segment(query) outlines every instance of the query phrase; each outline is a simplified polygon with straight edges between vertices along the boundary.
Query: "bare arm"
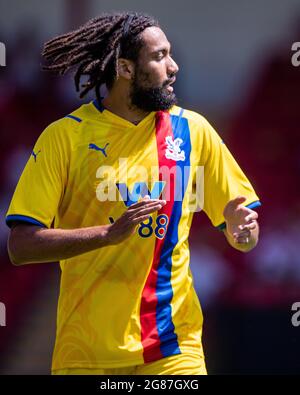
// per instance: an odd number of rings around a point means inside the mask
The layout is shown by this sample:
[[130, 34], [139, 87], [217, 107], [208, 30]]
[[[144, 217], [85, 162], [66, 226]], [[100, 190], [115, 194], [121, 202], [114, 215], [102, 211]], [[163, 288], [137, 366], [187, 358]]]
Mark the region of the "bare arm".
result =
[[63, 229], [47, 229], [32, 225], [22, 224], [18, 224], [11, 229], [8, 241], [8, 250], [11, 261], [16, 265], [43, 262], [51, 262], [70, 258], [103, 247], [120, 243], [133, 234], [136, 226], [141, 222], [149, 218], [150, 214], [160, 209], [166, 202], [163, 200], [152, 200], [145, 198], [138, 203], [132, 205], [127, 210], [114, 224], [67, 230]]
[[42, 262], [54, 262], [59, 260], [68, 258], [109, 245], [107, 237], [108, 229], [109, 225], [69, 230], [59, 229], [48, 229], [38, 226], [23, 224], [18, 224], [11, 229], [8, 241], [8, 250], [11, 261], [17, 265]]
[[229, 202], [226, 206], [224, 210], [224, 216], [226, 224], [226, 228], [224, 231], [225, 236], [229, 244], [234, 248], [238, 250], [243, 252], [247, 252], [253, 249], [256, 245], [258, 241], [259, 235], [259, 226], [257, 221], [258, 215], [255, 211], [241, 205], [246, 201], [246, 197], [239, 196]]

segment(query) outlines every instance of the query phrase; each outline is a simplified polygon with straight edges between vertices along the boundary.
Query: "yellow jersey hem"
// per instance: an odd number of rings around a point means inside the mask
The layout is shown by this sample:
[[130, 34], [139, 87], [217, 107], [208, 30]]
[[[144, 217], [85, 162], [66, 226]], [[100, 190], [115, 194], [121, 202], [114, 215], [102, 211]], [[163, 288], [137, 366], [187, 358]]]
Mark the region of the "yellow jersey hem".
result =
[[[64, 369], [80, 368], [91, 369], [97, 369], [124, 368], [132, 366], [142, 365], [146, 363], [140, 359], [125, 360], [119, 361], [100, 361], [97, 363], [90, 363], [78, 361], [71, 361], [67, 364], [62, 366], [56, 366], [51, 368], [51, 372]], [[181, 352], [173, 355], [184, 354], [188, 354], [199, 355], [202, 351], [202, 347], [200, 346], [196, 348], [184, 347], [179, 347]], [[174, 354], [166, 356], [170, 357]], [[164, 358], [159, 358], [162, 359]]]

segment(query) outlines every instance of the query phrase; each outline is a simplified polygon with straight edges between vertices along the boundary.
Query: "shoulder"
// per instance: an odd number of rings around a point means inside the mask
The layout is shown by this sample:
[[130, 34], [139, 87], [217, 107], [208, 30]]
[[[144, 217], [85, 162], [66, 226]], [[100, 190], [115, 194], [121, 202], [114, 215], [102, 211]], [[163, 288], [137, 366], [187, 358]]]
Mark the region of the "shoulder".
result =
[[191, 126], [203, 130], [212, 128], [212, 127], [206, 118], [201, 114], [195, 111], [190, 110], [177, 106], [173, 106], [170, 111], [170, 115], [172, 116], [176, 116], [187, 119], [190, 125]]
[[201, 140], [201, 144], [205, 144], [210, 146], [211, 142], [215, 140], [221, 140], [218, 134], [214, 128], [206, 118], [201, 114], [195, 111], [190, 110], [186, 109], [176, 106], [174, 106], [170, 111], [170, 116], [175, 116], [186, 119], [188, 122], [191, 135], [198, 140], [199, 139]]
[[225, 146], [221, 137], [207, 119], [202, 115], [195, 111], [190, 110], [174, 106], [170, 111], [170, 116], [177, 116], [186, 119], [188, 123], [190, 136], [192, 144], [201, 164], [206, 163], [209, 158], [213, 155], [223, 150]]
[[87, 117], [86, 105], [83, 105], [49, 124], [42, 132], [39, 138], [41, 140], [55, 143], [56, 141], [60, 143], [66, 142], [70, 142], [76, 138], [76, 136], [82, 128], [82, 126]]

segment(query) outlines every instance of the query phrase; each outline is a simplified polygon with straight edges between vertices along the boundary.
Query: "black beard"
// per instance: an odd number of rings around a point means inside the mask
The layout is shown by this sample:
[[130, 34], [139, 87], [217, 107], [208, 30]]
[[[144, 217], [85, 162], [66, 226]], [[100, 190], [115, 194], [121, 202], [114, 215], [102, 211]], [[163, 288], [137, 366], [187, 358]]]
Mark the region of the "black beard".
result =
[[170, 109], [173, 105], [177, 104], [177, 100], [176, 95], [172, 92], [168, 92], [165, 86], [161, 87], [153, 88], [145, 88], [134, 78], [131, 88], [130, 97], [132, 105], [146, 112], [158, 111], [162, 111]]

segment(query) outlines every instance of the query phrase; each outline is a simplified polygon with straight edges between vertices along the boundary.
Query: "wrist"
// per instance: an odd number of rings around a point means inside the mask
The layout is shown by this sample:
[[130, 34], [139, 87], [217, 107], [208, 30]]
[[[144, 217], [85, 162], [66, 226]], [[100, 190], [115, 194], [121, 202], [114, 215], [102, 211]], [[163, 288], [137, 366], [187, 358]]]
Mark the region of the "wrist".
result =
[[106, 246], [113, 245], [110, 232], [111, 225], [103, 225], [99, 227], [98, 240], [100, 241], [101, 245], [101, 247]]

